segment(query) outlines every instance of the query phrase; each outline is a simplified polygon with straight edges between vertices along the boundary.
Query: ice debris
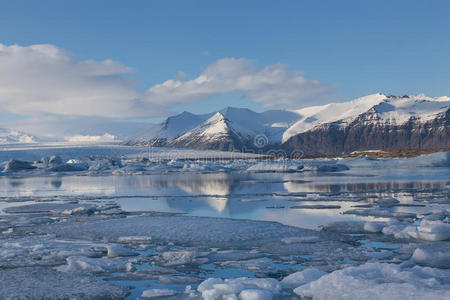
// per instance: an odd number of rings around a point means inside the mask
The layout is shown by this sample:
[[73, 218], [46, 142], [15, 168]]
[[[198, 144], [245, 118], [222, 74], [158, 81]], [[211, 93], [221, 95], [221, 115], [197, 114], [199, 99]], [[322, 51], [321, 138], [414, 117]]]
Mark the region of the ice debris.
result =
[[144, 290], [142, 293], [141, 297], [144, 298], [152, 298], [165, 297], [172, 296], [176, 295], [177, 292], [175, 290], [167, 289], [151, 289], [147, 290]]
[[291, 288], [297, 287], [318, 279], [327, 273], [322, 271], [315, 268], [309, 268], [289, 275], [282, 280], [281, 283], [284, 286]]
[[14, 172], [19, 171], [36, 169], [37, 167], [32, 164], [34, 163], [26, 161], [16, 160], [12, 159], [14, 160], [10, 160], [5, 166], [3, 172]]
[[335, 271], [321, 277], [317, 280], [297, 287], [293, 292], [302, 297], [311, 297], [315, 299], [450, 299], [450, 270], [443, 270], [416, 266], [412, 268], [406, 268], [402, 269], [399, 265], [383, 263], [366, 263], [366, 264], [354, 267], [350, 267]]
[[[242, 277], [240, 278], [230, 279], [210, 278], [204, 281], [198, 286], [197, 291], [201, 293], [204, 300], [213, 300], [227, 297], [234, 297], [235, 300], [239, 294], [240, 299], [272, 299], [273, 295], [280, 293], [282, 288], [280, 283], [276, 280], [271, 278], [252, 278]], [[264, 297], [262, 298], [258, 298], [258, 296]]]

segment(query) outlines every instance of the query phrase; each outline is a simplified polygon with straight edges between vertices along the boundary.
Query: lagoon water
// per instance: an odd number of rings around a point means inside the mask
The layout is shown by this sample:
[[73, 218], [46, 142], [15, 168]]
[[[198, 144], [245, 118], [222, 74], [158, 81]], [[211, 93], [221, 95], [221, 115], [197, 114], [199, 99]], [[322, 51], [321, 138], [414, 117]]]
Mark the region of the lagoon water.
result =
[[[47, 201], [75, 199], [90, 201], [116, 201], [124, 211], [150, 211], [180, 213], [192, 216], [204, 216], [273, 221], [293, 226], [316, 229], [333, 221], [348, 220], [379, 220], [383, 218], [356, 216], [342, 213], [355, 207], [376, 203], [379, 199], [394, 198], [405, 206], [399, 206], [396, 210], [406, 212], [423, 212], [433, 208], [448, 208], [446, 204], [436, 204], [425, 207], [415, 207], [407, 204], [421, 204], [425, 196], [433, 198], [447, 197], [450, 180], [450, 168], [418, 168], [413, 170], [408, 169], [390, 170], [380, 169], [376, 170], [360, 169], [337, 173], [245, 173], [241, 172], [197, 173], [192, 174], [178, 173], [124, 176], [71, 176], [7, 177], [0, 177], [0, 197], [10, 197], [8, 202], [0, 202], [0, 209], [10, 206]], [[21, 201], [13, 202], [18, 197]]]

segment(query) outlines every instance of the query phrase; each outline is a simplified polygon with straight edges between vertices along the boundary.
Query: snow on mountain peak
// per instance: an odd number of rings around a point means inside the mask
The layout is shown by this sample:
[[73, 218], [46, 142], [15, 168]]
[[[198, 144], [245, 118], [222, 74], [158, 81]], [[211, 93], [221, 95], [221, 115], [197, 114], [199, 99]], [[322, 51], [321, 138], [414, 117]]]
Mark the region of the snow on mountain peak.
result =
[[348, 102], [338, 103], [330, 103], [325, 105], [309, 107], [294, 111], [301, 116], [301, 119], [289, 128], [283, 135], [282, 141], [284, 142], [293, 136], [309, 130], [321, 124], [334, 122], [340, 120], [358, 116], [359, 115], [385, 100], [386, 96], [382, 94], [374, 94], [359, 98]]
[[294, 111], [301, 116], [301, 119], [285, 131], [283, 135], [283, 143], [291, 137], [310, 130], [320, 125], [341, 121], [345, 121], [344, 124], [348, 124], [362, 114], [367, 112], [372, 108], [378, 115], [378, 119], [387, 122], [398, 125], [405, 123], [412, 117], [425, 121], [430, 120], [450, 107], [450, 97], [431, 98], [424, 95], [404, 96], [387, 96], [383, 94], [373, 94], [347, 102], [337, 103], [332, 103], [321, 106], [310, 107]]
[[436, 117], [440, 113], [446, 111], [450, 105], [450, 97], [431, 98], [424, 95], [406, 96], [395, 96], [378, 93], [355, 99], [351, 101], [310, 107], [292, 111], [282, 110], [272, 110], [260, 113], [244, 108], [238, 108], [228, 107], [212, 113], [199, 115], [186, 112], [170, 117], [162, 123], [154, 126], [148, 131], [128, 143], [162, 146], [183, 147], [187, 145], [191, 147], [204, 147], [209, 141], [232, 140], [241, 143], [249, 143], [255, 136], [264, 135], [267, 139], [267, 143], [274, 145], [285, 142], [291, 137], [311, 130], [319, 126], [332, 123], [337, 124], [343, 128], [349, 125], [360, 116], [368, 113], [368, 118], [363, 119], [365, 124], [379, 122], [384, 124], [397, 125], [403, 124], [412, 118], [420, 122], [424, 122]]
[[227, 134], [228, 132], [228, 128], [226, 120], [223, 114], [219, 112], [216, 112], [213, 116], [201, 125], [200, 128], [204, 129], [204, 130], [201, 135], [208, 136], [212, 136], [220, 134]]

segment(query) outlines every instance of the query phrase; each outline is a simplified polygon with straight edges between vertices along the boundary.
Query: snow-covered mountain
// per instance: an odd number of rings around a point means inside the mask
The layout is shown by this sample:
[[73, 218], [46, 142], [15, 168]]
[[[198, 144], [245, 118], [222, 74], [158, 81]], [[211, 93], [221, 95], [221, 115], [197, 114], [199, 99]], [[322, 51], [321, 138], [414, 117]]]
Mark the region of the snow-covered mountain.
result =
[[18, 143], [22, 144], [29, 143], [34, 143], [38, 141], [36, 137], [26, 133], [19, 131], [6, 128], [0, 128], [0, 144], [14, 144]]
[[389, 149], [450, 149], [450, 97], [431, 98], [423, 95], [411, 96], [386, 96], [382, 94], [375, 94], [344, 103], [334, 103], [322, 106], [312, 107], [295, 111], [302, 116], [300, 120], [290, 127], [283, 135], [283, 147], [289, 150], [296, 149], [309, 154], [336, 154], [347, 153], [358, 150]]
[[450, 97], [431, 98], [423, 95], [398, 97], [374, 94], [347, 102], [330, 104], [305, 108], [293, 111], [275, 110], [257, 113], [248, 109], [228, 108], [208, 114], [197, 115], [185, 112], [169, 118], [164, 122], [155, 126], [128, 142], [129, 145], [145, 145], [184, 148], [225, 150], [256, 149], [265, 149], [280, 145], [287, 152], [298, 151], [310, 154], [339, 154], [357, 150], [380, 149], [435, 149], [450, 148], [449, 117]]
[[126, 143], [133, 145], [164, 146], [169, 142], [179, 137], [200, 124], [210, 118], [213, 114], [196, 115], [185, 111], [177, 115], [168, 118], [160, 124], [154, 125]]
[[[130, 145], [140, 145], [159, 146], [200, 149], [240, 150], [244, 147], [254, 149], [256, 141], [258, 147], [263, 147], [272, 144], [281, 144], [282, 136], [285, 131], [289, 126], [298, 121], [300, 116], [297, 113], [284, 110], [274, 110], [258, 113], [245, 108], [235, 108], [229, 107], [222, 110], [209, 114], [196, 115], [186, 112], [180, 114], [169, 118], [162, 123], [154, 126], [145, 132], [139, 135], [126, 143]], [[255, 137], [261, 137], [261, 140], [255, 141]]]
[[450, 104], [450, 97], [431, 98], [423, 95], [398, 97], [394, 96], [388, 96], [381, 94], [374, 94], [347, 102], [341, 103], [331, 103], [326, 105], [310, 107], [294, 111], [301, 115], [301, 119], [288, 129], [283, 136], [283, 142], [288, 140], [292, 136], [308, 131], [320, 125], [341, 121], [342, 126], [347, 125], [360, 115], [367, 112], [373, 108], [383, 122], [400, 125], [408, 121], [411, 117], [415, 117], [425, 121], [433, 118], [437, 114], [447, 110]]

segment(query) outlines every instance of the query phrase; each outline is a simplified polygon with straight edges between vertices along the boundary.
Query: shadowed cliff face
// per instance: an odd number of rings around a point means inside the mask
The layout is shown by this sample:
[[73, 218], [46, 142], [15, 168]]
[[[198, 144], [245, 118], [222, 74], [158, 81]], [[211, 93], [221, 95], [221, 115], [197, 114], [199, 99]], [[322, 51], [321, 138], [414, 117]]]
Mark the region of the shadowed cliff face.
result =
[[417, 149], [421, 150], [450, 148], [450, 109], [431, 120], [424, 122], [412, 117], [405, 123], [401, 125], [394, 125], [380, 119], [376, 111], [373, 108], [366, 113], [362, 114], [348, 124], [341, 121], [321, 125], [311, 130], [292, 137], [283, 144], [283, 148], [289, 151], [297, 149], [308, 155], [329, 155], [347, 153], [359, 150], [382, 149]]

